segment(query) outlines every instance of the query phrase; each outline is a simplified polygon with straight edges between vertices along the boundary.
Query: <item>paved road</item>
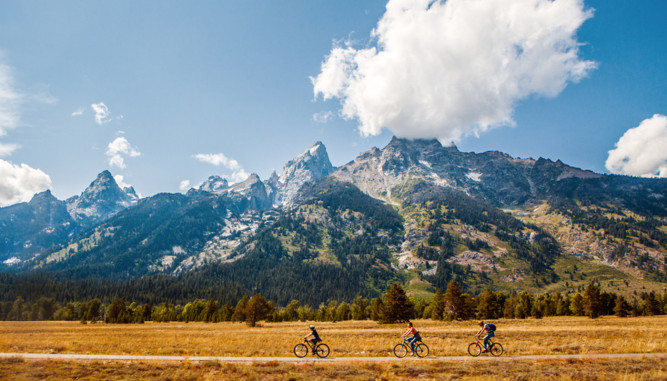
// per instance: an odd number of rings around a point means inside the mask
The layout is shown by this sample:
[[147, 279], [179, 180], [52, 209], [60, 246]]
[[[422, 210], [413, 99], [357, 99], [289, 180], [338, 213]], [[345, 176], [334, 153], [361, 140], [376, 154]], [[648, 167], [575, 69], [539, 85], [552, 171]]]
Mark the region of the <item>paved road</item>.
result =
[[453, 361], [524, 360], [553, 360], [574, 359], [578, 360], [595, 359], [626, 359], [646, 357], [651, 358], [667, 358], [667, 353], [636, 353], [614, 354], [583, 354], [561, 355], [539, 355], [503, 356], [499, 357], [483, 356], [475, 358], [468, 356], [432, 356], [422, 359], [411, 357], [400, 359], [392, 356], [380, 357], [331, 357], [324, 359], [313, 357], [299, 358], [293, 357], [229, 357], [207, 356], [153, 356], [131, 355], [100, 355], [78, 354], [53, 354], [31, 353], [0, 353], [0, 358], [47, 359], [74, 360], [108, 360], [131, 361], [208, 361], [231, 362], [268, 362], [272, 361], [287, 362], [309, 362], [313, 361], [336, 362], [347, 362], [351, 361], [370, 362], [417, 361]]

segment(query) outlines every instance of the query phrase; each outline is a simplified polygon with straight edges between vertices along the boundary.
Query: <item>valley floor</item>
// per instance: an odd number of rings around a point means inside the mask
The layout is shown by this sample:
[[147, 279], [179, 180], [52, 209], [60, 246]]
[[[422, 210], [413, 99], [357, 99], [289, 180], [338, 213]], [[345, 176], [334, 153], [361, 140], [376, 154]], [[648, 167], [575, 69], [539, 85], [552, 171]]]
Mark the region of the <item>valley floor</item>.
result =
[[380, 362], [350, 359], [334, 362], [323, 360], [302, 362], [262, 361], [247, 363], [211, 361], [196, 362], [152, 361], [109, 361], [25, 360], [17, 357], [0, 359], [0, 379], [25, 380], [41, 379], [114, 380], [136, 379], [151, 380], [215, 380], [224, 379], [301, 380], [314, 379], [335, 380], [339, 379], [360, 380], [378, 379], [395, 380], [419, 379], [424, 380], [534, 380], [667, 380], [667, 361], [650, 357], [643, 357], [627, 359], [573, 359], [529, 360], [502, 358], [484, 358], [491, 360], [479, 362], [481, 358], [468, 360], [427, 360]]
[[[253, 362], [235, 363], [204, 359], [200, 361], [135, 361], [40, 359], [0, 358], [0, 379], [186, 379], [305, 379], [309, 378], [328, 379], [507, 379], [511, 380], [530, 379], [560, 380], [579, 379], [667, 380], [667, 362], [662, 354], [667, 353], [667, 316], [634, 318], [603, 317], [599, 319], [573, 317], [515, 320], [493, 320], [498, 327], [497, 340], [505, 347], [505, 354], [499, 359], [462, 357], [478, 328], [475, 321], [441, 322], [417, 319], [414, 323], [431, 349], [430, 360], [394, 359], [391, 350], [405, 329], [404, 324], [382, 325], [372, 321], [314, 322], [322, 338], [332, 347], [331, 361], [285, 362], [265, 359], [269, 357], [292, 357], [292, 347], [304, 339], [311, 322], [263, 323], [254, 329], [240, 323], [152, 323], [121, 325], [101, 324], [81, 324], [77, 322], [0, 322], [0, 353], [87, 354], [154, 356], [221, 356], [254, 357]], [[653, 357], [595, 358], [594, 354], [619, 354], [646, 353]], [[578, 355], [574, 357], [556, 358], [518, 357], [537, 355]], [[393, 361], [374, 361], [374, 358], [385, 358]]]

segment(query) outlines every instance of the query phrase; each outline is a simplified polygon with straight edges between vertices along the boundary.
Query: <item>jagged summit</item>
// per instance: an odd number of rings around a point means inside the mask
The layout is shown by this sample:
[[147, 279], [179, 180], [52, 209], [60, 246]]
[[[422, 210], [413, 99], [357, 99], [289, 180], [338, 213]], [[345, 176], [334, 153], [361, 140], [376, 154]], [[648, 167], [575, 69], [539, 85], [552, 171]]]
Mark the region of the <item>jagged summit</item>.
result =
[[217, 193], [226, 190], [229, 186], [228, 181], [220, 176], [215, 175], [211, 176], [205, 181], [200, 185], [199, 189], [200, 191]]
[[120, 188], [111, 173], [107, 169], [99, 174], [96, 178], [83, 192], [80, 196], [75, 196], [67, 200], [67, 209], [74, 220], [85, 225], [90, 224], [106, 219], [124, 209], [136, 203], [138, 198], [132, 187], [128, 187], [124, 190]]
[[29, 202], [29, 204], [34, 205], [39, 204], [45, 202], [57, 201], [57, 198], [52, 194], [50, 189], [45, 190], [45, 191], [37, 193], [33, 196]]
[[273, 204], [277, 206], [289, 206], [299, 190], [306, 182], [327, 176], [333, 172], [334, 168], [331, 163], [325, 145], [319, 141], [313, 145], [290, 161], [284, 166], [280, 176], [266, 183], [271, 188], [273, 197]]
[[351, 182], [371, 196], [391, 201], [393, 188], [409, 180], [430, 182], [435, 185], [459, 189], [469, 193], [478, 195], [493, 203], [507, 205], [517, 205], [535, 197], [546, 197], [554, 182], [573, 177], [584, 179], [603, 177], [601, 175], [569, 166], [559, 161], [554, 162], [546, 159], [516, 159], [502, 152], [490, 151], [482, 153], [462, 152], [454, 145], [445, 147], [437, 140], [417, 139], [413, 140], [394, 137], [383, 149], [374, 148], [362, 154], [353, 161], [340, 168], [332, 175], [340, 180]]

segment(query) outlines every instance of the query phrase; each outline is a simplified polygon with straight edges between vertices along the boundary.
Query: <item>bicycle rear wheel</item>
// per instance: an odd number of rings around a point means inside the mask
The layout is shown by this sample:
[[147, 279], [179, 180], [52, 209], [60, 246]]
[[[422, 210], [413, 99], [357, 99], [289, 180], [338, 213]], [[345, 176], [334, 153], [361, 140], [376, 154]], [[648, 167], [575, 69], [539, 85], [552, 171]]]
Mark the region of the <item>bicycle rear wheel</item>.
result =
[[396, 357], [401, 358], [405, 357], [407, 355], [408, 351], [408, 349], [406, 345], [402, 344], [397, 344], [394, 348], [394, 353]]
[[315, 350], [318, 357], [323, 358], [327, 357], [328, 356], [330, 352], [330, 348], [325, 344], [318, 344]]
[[415, 352], [418, 357], [424, 357], [428, 356], [429, 352], [429, 349], [427, 345], [423, 343], [420, 343], [415, 346]]
[[468, 352], [471, 356], [476, 357], [480, 355], [482, 351], [482, 348], [480, 344], [478, 343], [470, 343], [468, 347]]
[[295, 346], [293, 351], [296, 357], [302, 358], [305, 357], [308, 353], [308, 348], [305, 344], [301, 343]]
[[490, 350], [491, 354], [494, 356], [501, 356], [504, 350], [501, 344], [499, 343], [495, 343], [491, 345]]

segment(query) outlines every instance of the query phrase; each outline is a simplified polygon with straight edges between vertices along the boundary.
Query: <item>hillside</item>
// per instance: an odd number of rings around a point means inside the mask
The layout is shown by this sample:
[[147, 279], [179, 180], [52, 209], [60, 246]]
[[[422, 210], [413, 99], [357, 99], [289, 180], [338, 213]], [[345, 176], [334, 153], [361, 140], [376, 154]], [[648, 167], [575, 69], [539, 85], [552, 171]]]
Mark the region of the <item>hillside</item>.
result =
[[[281, 304], [295, 298], [312, 304], [332, 299], [348, 300], [357, 295], [376, 296], [392, 282], [404, 283], [414, 296], [428, 296], [454, 279], [474, 293], [485, 289], [574, 292], [595, 280], [603, 287], [626, 295], [642, 289], [661, 289], [667, 281], [667, 180], [597, 174], [545, 159], [520, 159], [498, 152], [466, 153], [432, 140], [393, 139], [384, 149], [375, 148], [334, 170], [320, 141], [286, 164], [281, 174], [262, 182], [256, 174], [241, 183], [230, 185], [224, 179], [214, 176], [186, 194], [160, 194], [124, 205], [88, 228], [70, 229], [21, 258], [20, 263], [5, 263], [5, 267], [19, 273], [36, 271], [70, 281], [104, 279], [110, 282], [129, 282], [147, 293], [152, 277], [180, 288], [184, 294], [228, 295], [232, 299], [257, 291]], [[26, 205], [0, 209], [0, 217], [12, 211], [13, 219], [28, 214]], [[62, 225], [71, 220], [65, 216], [54, 221]], [[42, 222], [41, 229], [49, 229], [48, 223]]]

